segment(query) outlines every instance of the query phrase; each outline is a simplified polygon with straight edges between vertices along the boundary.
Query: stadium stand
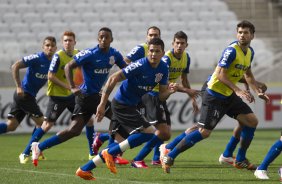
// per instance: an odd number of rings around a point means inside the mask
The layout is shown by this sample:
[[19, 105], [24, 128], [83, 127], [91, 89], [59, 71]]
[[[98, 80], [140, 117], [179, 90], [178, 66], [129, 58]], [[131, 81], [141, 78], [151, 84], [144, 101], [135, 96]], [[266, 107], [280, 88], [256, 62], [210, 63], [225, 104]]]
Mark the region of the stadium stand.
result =
[[[0, 48], [0, 53], [3, 60], [8, 60], [3, 62], [11, 64], [19, 57], [32, 52], [40, 50], [40, 40], [46, 35], [55, 35], [59, 41], [61, 33], [65, 30], [70, 29], [76, 32], [78, 43], [81, 49], [85, 46], [89, 47], [96, 44], [96, 34], [99, 28], [103, 26], [107, 26], [111, 28], [115, 39], [114, 46], [124, 54], [131, 50], [133, 46], [145, 41], [146, 35], [146, 29], [150, 26], [155, 25], [160, 27], [162, 31], [162, 37], [166, 44], [166, 49], [170, 48], [173, 35], [176, 31], [182, 30], [188, 34], [189, 40], [188, 52], [193, 56], [192, 61], [191, 69], [205, 69], [214, 65], [219, 57], [222, 50], [230, 42], [235, 39], [235, 26], [239, 20], [244, 18], [249, 19], [255, 23], [260, 23], [253, 17], [248, 16], [245, 14], [243, 18], [241, 8], [249, 8], [251, 2], [244, 2], [243, 6], [241, 1], [223, 0], [201, 0], [197, 1], [189, 0], [174, 0], [172, 4], [169, 0], [145, 0], [134, 2], [127, 0], [112, 1], [108, 0], [98, 0], [94, 2], [87, 0], [78, 1], [72, 0], [63, 0], [57, 3], [52, 3], [51, 1], [25, 0], [18, 1], [14, 0], [0, 0], [0, 41], [3, 43], [9, 43], [18, 47], [26, 47], [17, 51], [19, 53], [12, 55], [2, 45]], [[257, 36], [252, 45], [255, 49], [257, 55], [254, 62], [256, 67], [260, 66], [265, 67], [273, 62], [274, 52], [268, 37], [269, 36]], [[261, 27], [257, 27], [257, 35], [260, 35]], [[212, 62], [207, 64], [206, 57], [211, 58]], [[268, 2], [263, 4], [261, 0], [259, 2], [264, 8]], [[2, 71], [8, 69], [5, 67], [1, 67]], [[257, 4], [255, 8], [260, 8]]]

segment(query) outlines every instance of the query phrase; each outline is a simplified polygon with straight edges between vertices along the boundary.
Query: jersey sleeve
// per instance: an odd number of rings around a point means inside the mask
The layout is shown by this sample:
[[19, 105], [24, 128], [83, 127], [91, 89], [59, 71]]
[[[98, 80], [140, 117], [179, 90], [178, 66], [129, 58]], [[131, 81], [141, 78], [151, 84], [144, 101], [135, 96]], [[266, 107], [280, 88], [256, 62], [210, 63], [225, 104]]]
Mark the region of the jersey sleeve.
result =
[[143, 58], [145, 56], [145, 52], [144, 48], [140, 45], [139, 45], [135, 47], [125, 56], [133, 62], [138, 60], [139, 59]]
[[123, 74], [124, 74], [127, 79], [142, 72], [142, 66], [143, 66], [140, 61], [135, 61], [137, 62], [133, 62], [129, 65], [122, 69]]
[[169, 67], [171, 65], [171, 61], [170, 58], [166, 55], [162, 57], [162, 59]]
[[116, 65], [121, 69], [125, 67], [126, 66], [127, 66], [126, 62], [124, 61], [123, 57], [120, 52], [117, 51], [116, 54]]
[[169, 80], [169, 74], [168, 76], [169, 72], [169, 66], [168, 65], [164, 65], [162, 73], [163, 73], [163, 76], [159, 83], [161, 85], [167, 85]]
[[183, 73], [189, 73], [190, 69], [191, 59], [188, 53], [186, 53], [187, 55], [187, 65], [185, 69], [184, 68]]
[[251, 47], [249, 47], [251, 51], [251, 63], [253, 61], [254, 55], [255, 53], [253, 48]]
[[58, 55], [59, 54], [55, 54], [52, 59], [49, 69], [50, 72], [55, 73], [58, 71], [58, 68], [60, 64], [60, 59]]
[[229, 47], [227, 47], [223, 52], [221, 57], [218, 63], [218, 66], [225, 68], [228, 68], [233, 61], [235, 60], [236, 56], [236, 52], [235, 48]]
[[38, 53], [37, 54], [33, 54], [26, 56], [22, 58], [22, 61], [25, 65], [26, 66], [28, 67], [33, 65], [36, 64], [40, 57]]
[[89, 61], [91, 61], [91, 50], [87, 49], [85, 50], [83, 50], [78, 53], [74, 56], [74, 59], [77, 64], [78, 65], [80, 66]]

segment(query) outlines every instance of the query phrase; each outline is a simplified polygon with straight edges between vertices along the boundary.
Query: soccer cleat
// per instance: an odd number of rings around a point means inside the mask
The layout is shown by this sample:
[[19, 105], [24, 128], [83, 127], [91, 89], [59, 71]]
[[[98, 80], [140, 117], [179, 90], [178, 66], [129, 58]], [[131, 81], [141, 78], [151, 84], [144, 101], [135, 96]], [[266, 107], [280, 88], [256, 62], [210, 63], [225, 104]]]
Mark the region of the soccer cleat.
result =
[[117, 173], [117, 169], [116, 168], [114, 159], [112, 155], [108, 153], [108, 149], [102, 151], [102, 155], [108, 168], [111, 172], [115, 174]]
[[79, 168], [78, 168], [76, 172], [76, 176], [78, 176], [83, 179], [86, 180], [95, 180], [95, 177], [93, 177], [93, 173], [90, 171], [84, 171]]
[[224, 157], [222, 153], [219, 158], [219, 163], [225, 165], [233, 165], [234, 163], [234, 159], [236, 158], [232, 157]]
[[135, 168], [141, 168], [145, 169], [149, 168], [143, 160], [141, 161], [134, 161], [134, 159], [131, 163], [131, 166]]
[[162, 166], [162, 167], [165, 173], [170, 173], [170, 169], [174, 162], [174, 160], [170, 157], [166, 155], [163, 157]]
[[43, 154], [43, 152], [40, 152], [40, 154], [38, 158], [38, 160], [47, 160], [47, 159]]
[[257, 166], [253, 165], [255, 164], [250, 163], [248, 159], [246, 159], [241, 162], [236, 161], [236, 160], [235, 158], [233, 166], [239, 169], [247, 168], [245, 169], [250, 170], [256, 170], [257, 168]]
[[40, 154], [41, 151], [40, 150], [38, 147], [39, 143], [37, 142], [33, 142], [31, 146], [32, 155], [32, 159], [34, 166], [37, 166], [38, 164], [38, 158]]
[[157, 166], [161, 165], [161, 161], [159, 160], [155, 160], [157, 161], [152, 160], [151, 163], [151, 165]]
[[160, 159], [161, 165], [163, 161], [163, 157], [167, 155], [170, 151], [170, 149], [167, 149], [165, 146], [168, 144], [161, 144], [159, 148], [160, 154]]
[[269, 178], [267, 174], [267, 171], [265, 170], [259, 170], [257, 169], [254, 173], [255, 177], [262, 180], [268, 180]]
[[95, 133], [95, 137], [92, 145], [92, 148], [94, 155], [97, 155], [100, 147], [102, 146], [103, 142], [99, 139], [100, 133], [96, 132], [98, 133]]
[[280, 167], [278, 171], [278, 173], [280, 177], [280, 182], [282, 182], [282, 167]]
[[88, 158], [90, 160], [91, 160], [96, 156], [94, 155], [90, 155], [89, 153]]
[[31, 156], [27, 155], [26, 155], [22, 153], [19, 155], [19, 159], [21, 164], [25, 164], [29, 161], [29, 157]]
[[119, 156], [115, 157], [114, 156], [114, 160], [115, 164], [124, 165], [130, 164], [129, 163], [129, 161]]

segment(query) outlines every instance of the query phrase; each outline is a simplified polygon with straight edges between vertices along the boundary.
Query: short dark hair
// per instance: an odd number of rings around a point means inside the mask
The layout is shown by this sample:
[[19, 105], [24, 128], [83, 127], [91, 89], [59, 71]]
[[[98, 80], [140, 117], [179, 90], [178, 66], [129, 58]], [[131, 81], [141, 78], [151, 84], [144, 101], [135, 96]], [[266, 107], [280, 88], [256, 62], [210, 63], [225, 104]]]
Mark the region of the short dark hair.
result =
[[249, 28], [250, 31], [253, 35], [255, 32], [255, 26], [250, 22], [246, 20], [244, 20], [240, 22], [237, 24], [237, 31], [239, 27], [244, 28]]
[[110, 28], [106, 27], [104, 27], [100, 28], [100, 30], [98, 32], [98, 33], [102, 31], [105, 31], [110, 33], [111, 34], [111, 38], [112, 36], [113, 38], [112, 31]]
[[153, 39], [149, 41], [148, 45], [160, 45], [163, 51], [164, 51], [164, 46], [165, 48], [163, 40], [159, 38], [153, 38]]
[[53, 36], [48, 36], [44, 38], [43, 43], [43, 45], [45, 41], [48, 40], [56, 44], [56, 38]]
[[179, 31], [174, 34], [174, 39], [172, 40], [179, 39], [185, 39], [187, 43], [188, 39], [188, 37], [186, 33], [182, 31]]
[[148, 28], [147, 31], [147, 36], [150, 29], [154, 29], [159, 31], [159, 35], [161, 36], [161, 32], [160, 28], [159, 28], [156, 26], [152, 26]]

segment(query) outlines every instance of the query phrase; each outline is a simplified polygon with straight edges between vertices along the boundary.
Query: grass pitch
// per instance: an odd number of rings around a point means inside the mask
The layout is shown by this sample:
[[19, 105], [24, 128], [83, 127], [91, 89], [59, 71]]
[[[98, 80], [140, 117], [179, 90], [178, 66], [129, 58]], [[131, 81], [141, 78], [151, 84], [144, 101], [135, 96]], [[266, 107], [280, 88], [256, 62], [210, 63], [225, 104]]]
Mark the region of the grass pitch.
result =
[[[215, 130], [209, 139], [201, 142], [189, 150], [181, 154], [175, 161], [170, 174], [165, 174], [160, 167], [155, 167], [150, 165], [152, 153], [145, 160], [150, 169], [136, 169], [129, 166], [117, 166], [118, 171], [117, 175], [111, 174], [104, 164], [93, 171], [96, 181], [85, 181], [75, 176], [75, 172], [78, 167], [85, 164], [88, 160], [88, 150], [85, 135], [74, 138], [60, 145], [44, 151], [45, 156], [47, 157], [47, 161], [40, 161], [38, 167], [34, 167], [31, 161], [27, 164], [23, 165], [19, 163], [18, 157], [29, 139], [30, 134], [13, 134], [1, 135], [0, 140], [1, 151], [0, 152], [0, 184], [37, 184], [41, 183], [46, 184], [52, 184], [95, 183], [99, 183], [106, 184], [110, 183], [119, 184], [147, 184], [151, 183], [156, 184], [167, 183], [220, 184], [218, 183], [236, 184], [279, 183], [279, 178], [277, 171], [282, 162], [282, 157], [278, 157], [269, 167], [269, 172], [270, 180], [266, 181], [260, 181], [256, 179], [251, 171], [243, 170], [239, 170], [232, 167], [219, 165], [218, 158], [223, 151], [227, 142], [232, 134], [232, 131], [221, 131]], [[271, 146], [280, 136], [280, 130], [257, 130], [254, 140], [248, 152], [247, 157], [254, 163], [258, 164], [261, 162]], [[140, 147], [126, 151], [123, 156], [130, 160], [134, 157], [141, 148]], [[181, 132], [174, 132], [173, 137], [179, 134]], [[43, 140], [50, 136], [50, 134], [43, 137]]]

